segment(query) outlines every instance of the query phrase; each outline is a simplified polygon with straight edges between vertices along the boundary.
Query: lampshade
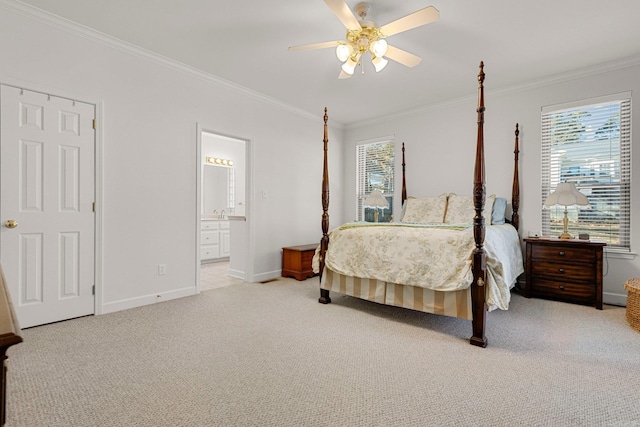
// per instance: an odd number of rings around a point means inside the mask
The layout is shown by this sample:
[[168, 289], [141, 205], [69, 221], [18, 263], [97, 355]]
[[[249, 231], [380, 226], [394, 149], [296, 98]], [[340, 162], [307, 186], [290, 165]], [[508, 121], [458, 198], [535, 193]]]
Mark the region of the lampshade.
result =
[[353, 75], [357, 64], [357, 59], [352, 58], [354, 57], [349, 57], [349, 58], [342, 66], [342, 70], [346, 73], [350, 75]]
[[339, 44], [336, 49], [336, 55], [338, 59], [342, 62], [344, 62], [348, 59], [351, 54], [353, 50], [353, 49], [350, 45], [344, 44]]
[[366, 206], [380, 208], [388, 208], [389, 206], [387, 199], [383, 195], [380, 191], [376, 189], [371, 192], [369, 196], [365, 199], [364, 204]]
[[379, 39], [370, 45], [370, 51], [377, 57], [381, 57], [385, 55], [388, 47], [388, 44], [385, 39]]
[[375, 57], [371, 60], [375, 68], [376, 72], [380, 72], [381, 70], [385, 68], [388, 63], [388, 60], [382, 57]]
[[563, 206], [572, 206], [576, 205], [581, 206], [589, 206], [590, 204], [586, 196], [578, 191], [573, 183], [569, 182], [562, 182], [557, 185], [556, 190], [547, 197], [544, 203], [546, 207], [558, 205]]
[[586, 196], [585, 196], [577, 190], [574, 184], [569, 182], [562, 182], [557, 185], [556, 190], [547, 197], [543, 206], [548, 207], [558, 205], [565, 207], [563, 221], [563, 233], [558, 237], [561, 239], [571, 239], [572, 237], [568, 232], [568, 223], [567, 206], [572, 206], [576, 205], [581, 206], [589, 206], [590, 204]]

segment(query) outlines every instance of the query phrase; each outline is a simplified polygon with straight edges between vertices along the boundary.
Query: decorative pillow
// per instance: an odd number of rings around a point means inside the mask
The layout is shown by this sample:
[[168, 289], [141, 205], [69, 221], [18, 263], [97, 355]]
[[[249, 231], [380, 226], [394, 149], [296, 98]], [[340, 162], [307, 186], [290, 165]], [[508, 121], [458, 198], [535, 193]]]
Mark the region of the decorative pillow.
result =
[[491, 217], [491, 224], [505, 224], [506, 220], [505, 219], [506, 215], [507, 199], [498, 197], [496, 197], [493, 205], [493, 209]]
[[[448, 197], [447, 209], [444, 223], [472, 223], [475, 215], [474, 205], [472, 196], [460, 196], [454, 193], [450, 193]], [[496, 196], [494, 195], [486, 196], [483, 214], [485, 220], [485, 224], [489, 225], [491, 222], [493, 206]]]
[[414, 199], [416, 198], [412, 196], [408, 196], [406, 200], [402, 203], [402, 206], [401, 213], [399, 217], [400, 218], [400, 222], [402, 222], [403, 219], [405, 214], [407, 204], [407, 200], [410, 199]]
[[408, 223], [441, 223], [443, 222], [447, 199], [447, 194], [445, 193], [438, 196], [423, 198], [408, 198], [405, 203], [406, 203], [404, 214], [401, 222]]

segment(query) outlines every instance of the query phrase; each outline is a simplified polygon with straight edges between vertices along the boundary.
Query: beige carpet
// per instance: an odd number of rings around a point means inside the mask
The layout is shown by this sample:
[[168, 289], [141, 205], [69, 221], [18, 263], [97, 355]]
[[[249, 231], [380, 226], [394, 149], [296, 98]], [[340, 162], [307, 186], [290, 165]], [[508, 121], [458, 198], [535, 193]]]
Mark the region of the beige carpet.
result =
[[82, 318], [23, 331], [25, 342], [9, 349], [8, 426], [498, 426], [640, 426], [640, 334], [627, 326], [624, 308], [608, 306], [602, 311], [586, 307], [514, 296], [510, 311], [488, 313], [488, 349], [469, 346], [470, 322], [394, 308], [334, 294], [332, 305], [318, 305], [317, 277], [301, 283], [287, 278], [263, 284], [239, 284], [203, 292], [199, 295], [107, 315]]

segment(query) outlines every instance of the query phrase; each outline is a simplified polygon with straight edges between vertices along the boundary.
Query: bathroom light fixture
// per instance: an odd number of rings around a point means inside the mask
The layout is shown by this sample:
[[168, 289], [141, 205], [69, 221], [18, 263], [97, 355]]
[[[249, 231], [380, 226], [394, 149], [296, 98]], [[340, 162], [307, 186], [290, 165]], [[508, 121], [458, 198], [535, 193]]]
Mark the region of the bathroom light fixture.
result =
[[206, 158], [206, 162], [210, 164], [225, 166], [231, 166], [233, 165], [233, 161], [231, 160], [207, 156]]

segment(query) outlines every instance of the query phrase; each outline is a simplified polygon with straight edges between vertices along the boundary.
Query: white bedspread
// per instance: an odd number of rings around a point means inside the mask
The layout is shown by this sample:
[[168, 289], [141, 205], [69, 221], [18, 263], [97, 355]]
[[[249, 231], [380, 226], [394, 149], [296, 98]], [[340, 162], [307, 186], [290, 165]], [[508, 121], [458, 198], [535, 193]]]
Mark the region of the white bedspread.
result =
[[[364, 278], [373, 278], [387, 282], [421, 287], [441, 291], [451, 291], [469, 288], [473, 278], [471, 266], [474, 247], [473, 229], [470, 224], [455, 224], [347, 223], [329, 233], [329, 246], [325, 262], [327, 267], [340, 274]], [[486, 226], [485, 245], [487, 256], [487, 304], [490, 310], [497, 308], [507, 310], [510, 298], [510, 288], [523, 270], [521, 247], [517, 232], [510, 224]]]

